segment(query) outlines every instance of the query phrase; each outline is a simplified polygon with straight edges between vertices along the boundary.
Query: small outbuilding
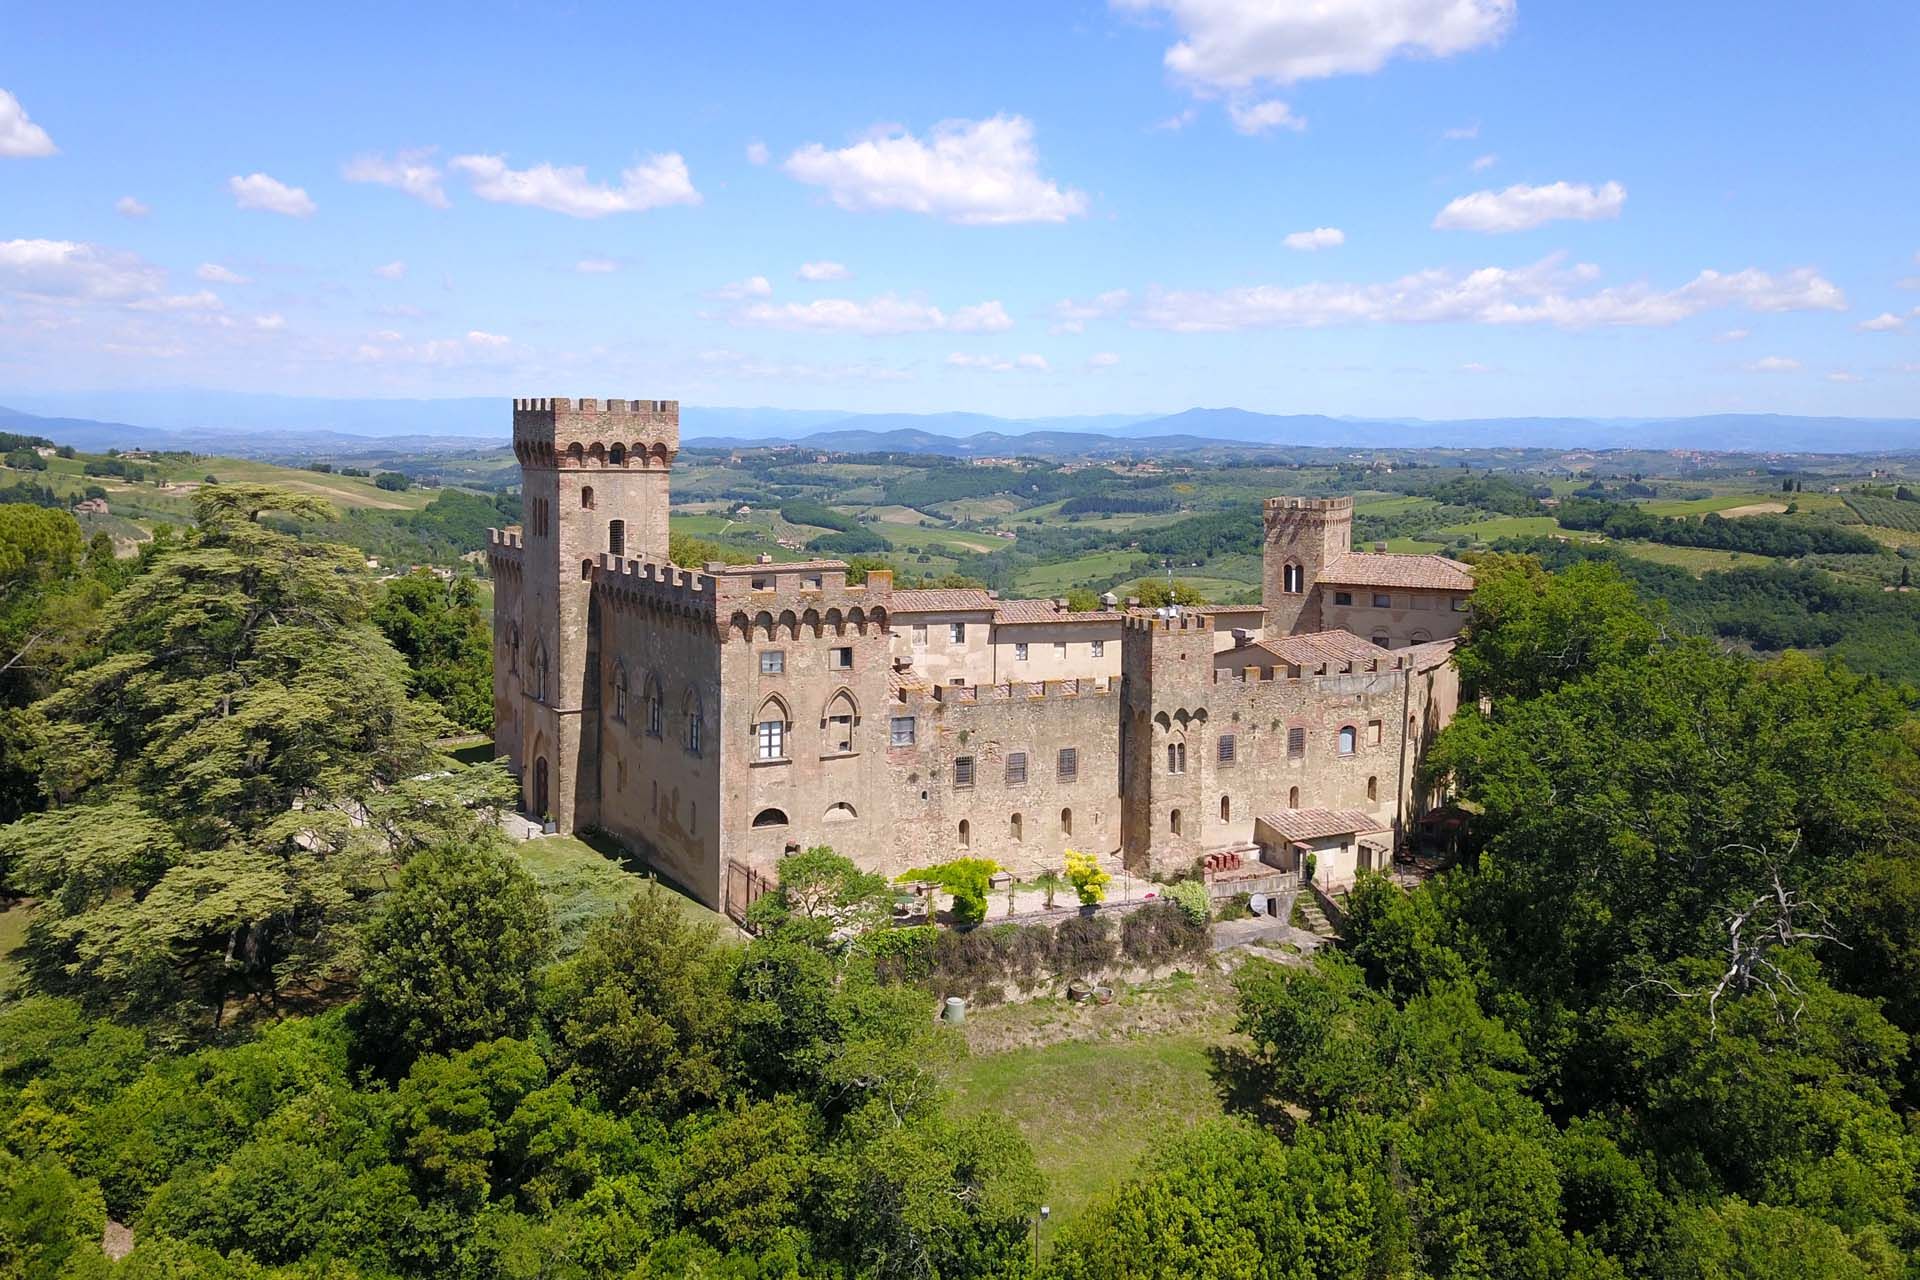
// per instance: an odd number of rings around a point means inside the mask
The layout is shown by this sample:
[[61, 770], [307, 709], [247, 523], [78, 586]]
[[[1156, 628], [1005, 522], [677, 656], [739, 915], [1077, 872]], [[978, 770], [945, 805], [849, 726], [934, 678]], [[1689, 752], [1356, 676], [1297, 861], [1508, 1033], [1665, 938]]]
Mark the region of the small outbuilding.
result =
[[1360, 870], [1386, 869], [1391, 862], [1392, 836], [1390, 828], [1373, 815], [1361, 810], [1300, 809], [1279, 811], [1256, 817], [1254, 835], [1263, 862], [1288, 872], [1302, 872], [1308, 852], [1314, 855], [1315, 881], [1325, 888], [1352, 883]]

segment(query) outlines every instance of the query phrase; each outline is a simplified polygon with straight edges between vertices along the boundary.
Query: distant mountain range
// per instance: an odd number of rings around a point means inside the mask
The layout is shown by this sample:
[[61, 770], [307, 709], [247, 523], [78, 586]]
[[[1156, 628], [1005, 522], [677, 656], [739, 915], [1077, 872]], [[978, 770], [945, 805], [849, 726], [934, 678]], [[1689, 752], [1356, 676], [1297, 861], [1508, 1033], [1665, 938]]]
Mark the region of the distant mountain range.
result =
[[[1126, 414], [1009, 418], [969, 413], [909, 414], [690, 406], [682, 407], [682, 442], [699, 447], [790, 443], [834, 451], [905, 451], [960, 456], [1015, 454], [1061, 457], [1241, 448], [1399, 448], [1688, 449], [1749, 452], [1920, 452], [1920, 418], [1873, 419], [1755, 414], [1632, 419], [1561, 418], [1393, 419], [1267, 414], [1236, 408], [1194, 408], [1168, 415]], [[87, 450], [141, 446], [270, 456], [467, 450], [505, 444], [511, 424], [507, 403], [501, 396], [422, 400], [340, 399], [183, 391], [0, 395], [0, 429], [42, 434]]]

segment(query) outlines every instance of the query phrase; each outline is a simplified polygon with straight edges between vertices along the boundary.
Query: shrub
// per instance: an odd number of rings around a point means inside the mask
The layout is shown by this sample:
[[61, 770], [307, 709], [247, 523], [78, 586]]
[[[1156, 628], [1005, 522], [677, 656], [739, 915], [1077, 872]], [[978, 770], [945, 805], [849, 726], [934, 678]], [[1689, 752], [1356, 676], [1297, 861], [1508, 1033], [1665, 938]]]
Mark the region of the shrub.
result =
[[1092, 906], [1104, 900], [1106, 888], [1113, 876], [1099, 866], [1095, 855], [1068, 850], [1065, 854], [1065, 876], [1073, 886], [1083, 906]]
[[949, 893], [953, 900], [952, 917], [956, 926], [971, 927], [985, 918], [989, 878], [1000, 870], [999, 864], [988, 859], [963, 858], [905, 872], [896, 879], [901, 881], [922, 880], [933, 882]]
[[1152, 904], [1126, 916], [1121, 924], [1121, 949], [1128, 959], [1139, 966], [1162, 963], [1177, 957], [1195, 955], [1204, 950], [1210, 940], [1211, 928], [1204, 909], [1196, 921], [1181, 904], [1169, 902]]
[[1180, 909], [1194, 924], [1205, 924], [1211, 916], [1211, 903], [1209, 891], [1204, 883], [1192, 880], [1185, 880], [1174, 884], [1167, 890], [1166, 897]]

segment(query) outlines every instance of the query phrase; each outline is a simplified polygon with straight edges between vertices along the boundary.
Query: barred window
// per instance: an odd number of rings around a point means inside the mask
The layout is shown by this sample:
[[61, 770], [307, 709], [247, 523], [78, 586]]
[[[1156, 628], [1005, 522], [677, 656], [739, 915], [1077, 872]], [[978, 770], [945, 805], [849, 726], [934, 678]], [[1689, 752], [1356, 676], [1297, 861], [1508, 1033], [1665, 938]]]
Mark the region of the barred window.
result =
[[890, 745], [897, 747], [914, 745], [916, 740], [916, 719], [912, 716], [894, 716], [890, 722]]
[[1063, 782], [1071, 782], [1077, 779], [1077, 748], [1061, 748], [1058, 753], [1056, 771], [1057, 780]]
[[1097, 659], [1104, 656], [1104, 640], [1094, 640], [1090, 642], [1090, 656]]
[[1027, 781], [1027, 754], [1023, 752], [1010, 752], [1006, 758], [1005, 771], [1005, 781], [1007, 785], [1024, 785]]
[[1306, 752], [1306, 731], [1304, 727], [1294, 726], [1287, 730], [1287, 750], [1290, 758], [1299, 758], [1304, 756]]
[[956, 789], [968, 789], [974, 786], [974, 758], [970, 756], [955, 757], [953, 764], [953, 784]]
[[1236, 756], [1236, 745], [1235, 734], [1224, 734], [1219, 737], [1217, 747], [1217, 759], [1219, 764], [1224, 766], [1234, 764]]

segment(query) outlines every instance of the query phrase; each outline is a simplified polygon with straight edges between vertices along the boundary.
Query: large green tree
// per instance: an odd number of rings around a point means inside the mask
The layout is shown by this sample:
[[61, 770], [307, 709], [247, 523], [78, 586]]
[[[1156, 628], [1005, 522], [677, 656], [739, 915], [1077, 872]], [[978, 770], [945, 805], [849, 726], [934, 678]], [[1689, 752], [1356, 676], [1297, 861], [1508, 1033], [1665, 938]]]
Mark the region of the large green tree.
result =
[[454, 722], [468, 729], [487, 729], [493, 723], [491, 621], [480, 606], [478, 585], [472, 577], [460, 576], [445, 580], [425, 569], [388, 581], [372, 611], [372, 619], [413, 669], [415, 691], [434, 700]]

